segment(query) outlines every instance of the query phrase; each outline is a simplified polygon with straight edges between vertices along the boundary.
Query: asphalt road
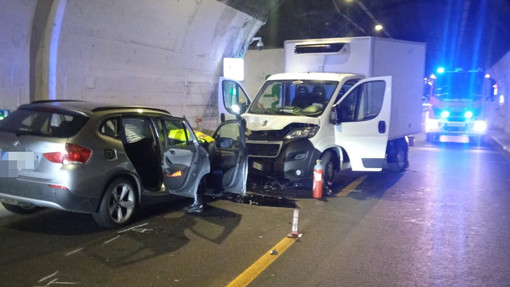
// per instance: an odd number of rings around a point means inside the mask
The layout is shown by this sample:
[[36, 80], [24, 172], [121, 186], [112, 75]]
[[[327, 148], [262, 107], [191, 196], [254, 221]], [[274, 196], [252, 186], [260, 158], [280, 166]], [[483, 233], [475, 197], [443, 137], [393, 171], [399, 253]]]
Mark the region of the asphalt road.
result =
[[[335, 178], [335, 196], [321, 200], [310, 198], [311, 192], [287, 190], [291, 197], [278, 197], [253, 194], [243, 199], [235, 198], [209, 201], [206, 213], [201, 216], [186, 215], [180, 210], [190, 201], [179, 200], [146, 208], [130, 227], [119, 230], [105, 230], [97, 227], [90, 216], [46, 209], [28, 216], [14, 215], [0, 207], [0, 286], [222, 286], [241, 286], [248, 283], [252, 286], [510, 286], [510, 158], [497, 147], [490, 144], [480, 147], [457, 143], [428, 144], [419, 141], [410, 150], [410, 168], [404, 173], [366, 173], [344, 172]], [[292, 232], [294, 208], [299, 208], [298, 238], [286, 238]], [[280, 188], [266, 181], [267, 192], [273, 194]]]

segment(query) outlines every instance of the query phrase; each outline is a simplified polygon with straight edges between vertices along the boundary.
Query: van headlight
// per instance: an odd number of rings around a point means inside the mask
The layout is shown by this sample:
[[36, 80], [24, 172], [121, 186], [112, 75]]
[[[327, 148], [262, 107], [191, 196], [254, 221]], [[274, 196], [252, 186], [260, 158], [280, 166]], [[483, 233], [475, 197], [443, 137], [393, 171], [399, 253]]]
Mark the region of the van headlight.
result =
[[318, 132], [319, 128], [318, 126], [309, 126], [311, 127], [307, 127], [294, 129], [287, 134], [284, 138], [284, 139], [289, 140], [304, 138], [310, 138], [314, 136]]

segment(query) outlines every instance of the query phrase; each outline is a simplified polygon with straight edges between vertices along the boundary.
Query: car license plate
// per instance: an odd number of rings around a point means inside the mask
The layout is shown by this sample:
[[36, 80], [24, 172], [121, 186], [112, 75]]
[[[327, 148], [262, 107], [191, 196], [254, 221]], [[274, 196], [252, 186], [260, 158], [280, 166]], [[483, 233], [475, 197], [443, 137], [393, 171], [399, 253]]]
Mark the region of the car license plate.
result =
[[252, 165], [253, 168], [261, 171], [263, 170], [263, 168], [262, 164], [261, 164], [257, 162], [253, 162]]

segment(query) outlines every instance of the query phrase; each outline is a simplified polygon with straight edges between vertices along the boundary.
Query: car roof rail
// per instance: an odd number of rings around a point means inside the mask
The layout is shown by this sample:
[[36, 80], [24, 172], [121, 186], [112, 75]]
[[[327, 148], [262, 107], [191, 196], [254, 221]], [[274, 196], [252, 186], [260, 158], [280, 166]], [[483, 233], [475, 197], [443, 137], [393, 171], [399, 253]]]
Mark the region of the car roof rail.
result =
[[163, 109], [145, 106], [125, 105], [110, 105], [108, 106], [102, 106], [92, 109], [93, 112], [108, 110], [117, 109], [144, 109], [153, 111], [162, 112], [170, 115], [172, 114], [168, 111]]

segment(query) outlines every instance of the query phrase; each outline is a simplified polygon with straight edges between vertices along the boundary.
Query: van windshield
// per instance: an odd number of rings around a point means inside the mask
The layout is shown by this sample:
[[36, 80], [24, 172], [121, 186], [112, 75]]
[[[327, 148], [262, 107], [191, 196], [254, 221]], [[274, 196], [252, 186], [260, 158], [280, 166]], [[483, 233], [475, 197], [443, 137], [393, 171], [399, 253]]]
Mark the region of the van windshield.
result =
[[291, 115], [318, 116], [323, 112], [330, 100], [339, 82], [333, 81], [307, 80], [275, 80], [273, 81], [267, 81], [251, 105], [249, 112], [255, 114], [276, 114], [281, 115], [287, 114]]

